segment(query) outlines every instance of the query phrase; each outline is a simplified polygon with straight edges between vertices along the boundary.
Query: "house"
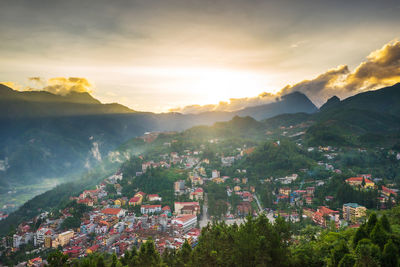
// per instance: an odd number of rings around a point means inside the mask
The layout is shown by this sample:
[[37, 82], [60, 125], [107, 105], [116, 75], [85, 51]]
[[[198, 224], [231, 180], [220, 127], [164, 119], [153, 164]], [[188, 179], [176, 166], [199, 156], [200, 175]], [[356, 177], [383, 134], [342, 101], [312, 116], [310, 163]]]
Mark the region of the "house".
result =
[[77, 199], [77, 203], [79, 204], [83, 204], [87, 206], [92, 207], [94, 204], [94, 202], [92, 198], [88, 197], [88, 198], [81, 199]]
[[94, 189], [96, 190], [86, 190], [81, 194], [79, 196], [80, 199], [83, 199], [88, 197], [93, 198], [97, 196], [100, 190], [98, 189]]
[[326, 227], [327, 225], [327, 221], [329, 218], [329, 221], [334, 221], [336, 226], [338, 227], [340, 222], [339, 221], [339, 211], [335, 211], [328, 208], [324, 206], [320, 206], [314, 214], [312, 218], [313, 222], [323, 227]]
[[212, 181], [217, 184], [219, 184], [224, 183], [224, 179], [223, 179], [219, 177], [215, 177], [217, 178], [212, 178]]
[[241, 187], [237, 185], [237, 186], [234, 187], [234, 190], [235, 192], [239, 192], [241, 189]]
[[189, 231], [195, 227], [197, 223], [197, 216], [193, 214], [194, 215], [190, 214], [186, 215], [180, 215], [173, 219], [172, 220], [172, 224], [174, 224], [181, 228], [183, 231], [185, 233]]
[[125, 210], [124, 210], [120, 208], [107, 208], [103, 210], [102, 209], [102, 213], [105, 215], [110, 216], [115, 216], [119, 218], [125, 216]]
[[162, 213], [168, 216], [172, 215], [171, 214], [171, 208], [168, 206], [164, 206], [162, 209]]
[[306, 190], [308, 195], [314, 195], [315, 189], [315, 187], [307, 187]]
[[252, 213], [252, 207], [250, 202], [244, 201], [237, 205], [237, 215], [240, 216], [246, 216]]
[[388, 188], [384, 186], [382, 186], [382, 191], [381, 191], [383, 195], [385, 195], [387, 197], [393, 196], [397, 196], [397, 193], [392, 189]]
[[119, 207], [123, 204], [122, 203], [120, 199], [116, 199], [114, 202], [114, 205]]
[[42, 266], [42, 262], [43, 262], [41, 257], [35, 257], [37, 258], [30, 259], [27, 264], [27, 266]]
[[143, 199], [145, 197], [146, 193], [140, 191], [138, 192], [133, 196], [136, 197], [141, 197]]
[[175, 182], [174, 183], [174, 188], [175, 194], [182, 194], [184, 192], [185, 188], [185, 182], [184, 180], [180, 180]]
[[291, 191], [292, 190], [288, 187], [284, 187], [286, 188], [280, 188], [279, 190], [279, 194], [289, 196]]
[[363, 177], [352, 177], [347, 179], [346, 178], [346, 183], [347, 183], [352, 186], [358, 186], [362, 187], [362, 185], [364, 181], [365, 185], [363, 187], [364, 188], [373, 188], [375, 187], [375, 183], [367, 178]]
[[219, 178], [220, 176], [220, 172], [216, 170], [213, 170], [212, 173], [212, 177], [210, 178]]
[[179, 215], [180, 214], [194, 214], [198, 215], [200, 212], [200, 207], [199, 202], [175, 202], [174, 205], [175, 213]]
[[202, 200], [203, 198], [204, 190], [201, 188], [197, 188], [193, 191], [195, 192], [190, 193], [190, 199], [193, 200]]
[[148, 200], [152, 202], [153, 201], [162, 201], [162, 198], [157, 194], [149, 194], [148, 196]]
[[253, 200], [253, 196], [250, 192], [246, 191], [245, 190], [242, 194], [242, 197], [244, 201], [252, 202]]
[[140, 210], [141, 210], [142, 215], [143, 214], [148, 214], [157, 213], [161, 212], [161, 205], [142, 205]]
[[347, 203], [343, 205], [343, 216], [344, 220], [354, 222], [358, 221], [356, 220], [358, 219], [366, 216], [366, 211], [367, 209], [363, 206], [360, 205], [356, 203]]
[[133, 197], [129, 200], [128, 204], [132, 206], [132, 205], [134, 206], [141, 205], [142, 203], [142, 198], [140, 197]]
[[86, 253], [89, 254], [97, 252], [98, 248], [99, 250], [99, 245], [97, 244], [95, 245], [94, 245], [86, 249]]
[[59, 234], [55, 241], [51, 243], [54, 248], [57, 248], [59, 246], [64, 246], [68, 244], [70, 240], [74, 235], [74, 231], [69, 230], [69, 231], [64, 232]]

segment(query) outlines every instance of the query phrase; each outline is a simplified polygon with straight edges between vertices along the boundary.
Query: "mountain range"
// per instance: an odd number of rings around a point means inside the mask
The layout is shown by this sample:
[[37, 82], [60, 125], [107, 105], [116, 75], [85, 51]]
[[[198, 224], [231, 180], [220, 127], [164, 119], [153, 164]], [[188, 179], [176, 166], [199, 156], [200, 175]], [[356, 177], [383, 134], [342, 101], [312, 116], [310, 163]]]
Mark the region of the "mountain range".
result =
[[17, 91], [0, 84], [0, 164], [0, 190], [5, 191], [11, 186], [17, 186], [21, 184], [35, 184], [46, 178], [65, 177], [73, 173], [78, 173], [86, 167], [92, 166], [110, 151], [131, 138], [142, 135], [149, 131], [181, 131], [196, 125], [210, 125], [219, 121], [227, 121], [236, 116], [250, 116], [258, 120], [266, 119], [280, 114], [301, 112], [308, 113], [315, 113], [318, 109], [304, 94], [296, 92], [282, 97], [279, 101], [272, 103], [231, 112], [208, 112], [197, 114], [163, 113], [139, 112], [119, 104], [103, 104], [88, 93], [71, 92], [64, 96], [42, 91]]
[[[82, 176], [83, 162], [87, 162], [89, 155], [95, 159], [95, 143], [100, 142], [104, 148], [108, 146], [110, 151], [120, 145], [113, 153], [124, 153], [134, 147], [137, 153], [147, 145], [140, 139], [130, 137], [140, 135], [145, 131], [151, 129], [162, 129], [163, 125], [173, 122], [167, 129], [181, 129], [202, 121], [212, 123], [212, 113], [196, 115], [168, 114], [160, 114], [137, 112], [132, 111], [124, 114], [96, 114], [76, 116], [25, 118], [10, 120], [26, 131], [15, 137], [14, 143], [8, 144], [2, 140], [2, 145], [6, 144], [10, 152], [17, 151], [13, 160], [9, 159], [9, 164], [18, 163], [22, 166], [27, 166], [27, 170], [9, 167], [3, 174], [4, 189], [15, 181], [5, 179], [15, 178], [17, 173], [24, 174], [35, 171], [37, 177], [18, 179], [15, 184], [39, 182], [44, 173], [48, 174], [79, 172], [80, 179], [60, 185], [27, 201], [16, 211], [10, 214], [8, 218], [0, 223], [0, 233], [5, 234], [10, 227], [37, 214], [45, 207], [49, 209], [57, 206], [63, 201], [67, 201], [70, 196], [92, 186], [106, 176], [110, 175], [120, 167], [120, 162], [105, 160]], [[309, 112], [286, 113], [258, 120], [248, 116], [239, 118], [238, 111], [229, 115], [234, 117], [228, 121], [222, 121], [223, 116], [219, 113], [215, 114], [214, 120], [221, 120], [210, 125], [196, 126], [171, 136], [161, 134], [155, 143], [163, 144], [163, 138], [176, 138], [189, 141], [203, 141], [215, 138], [229, 138], [233, 141], [244, 137], [248, 143], [261, 144], [266, 140], [291, 139], [295, 141], [301, 139], [304, 146], [318, 146], [333, 145], [339, 148], [384, 147], [400, 151], [400, 115], [398, 111], [400, 104], [400, 83], [378, 90], [359, 94], [343, 100], [333, 97], [316, 112], [312, 105]], [[274, 161], [274, 157], [267, 148], [262, 154], [249, 158], [249, 163], [260, 167], [259, 156], [268, 162]], [[290, 157], [297, 146], [293, 142], [291, 148], [276, 152], [277, 157]], [[251, 108], [257, 111], [261, 109], [270, 110], [270, 106]], [[307, 99], [304, 95], [297, 93], [291, 96]], [[60, 166], [67, 166], [66, 162], [74, 162], [63, 170]], [[265, 176], [263, 167], [259, 169], [260, 175]], [[7, 129], [11, 133], [10, 129], [2, 127], [2, 136]], [[123, 137], [130, 140], [121, 145]], [[181, 118], [196, 120], [189, 123]], [[18, 144], [18, 140], [25, 140], [25, 143]], [[278, 166], [283, 169], [291, 166]]]

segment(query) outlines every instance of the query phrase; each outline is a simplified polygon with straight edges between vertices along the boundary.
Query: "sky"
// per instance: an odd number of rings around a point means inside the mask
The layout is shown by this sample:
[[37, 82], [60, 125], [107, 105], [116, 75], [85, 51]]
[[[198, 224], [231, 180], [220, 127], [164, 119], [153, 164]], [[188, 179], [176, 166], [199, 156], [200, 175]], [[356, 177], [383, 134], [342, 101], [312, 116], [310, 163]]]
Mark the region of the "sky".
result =
[[283, 94], [302, 90], [318, 107], [330, 96], [346, 97], [361, 91], [374, 89], [400, 81], [400, 30], [400, 1], [284, 0], [278, 1], [234, 0], [132, 1], [86, 0], [50, 1], [14, 0], [0, 2], [0, 81], [20, 90], [58, 89], [52, 92], [62, 94], [69, 90], [87, 90], [104, 103], [118, 102], [135, 110], [161, 112], [171, 110], [186, 113], [213, 110], [232, 110], [275, 101]]

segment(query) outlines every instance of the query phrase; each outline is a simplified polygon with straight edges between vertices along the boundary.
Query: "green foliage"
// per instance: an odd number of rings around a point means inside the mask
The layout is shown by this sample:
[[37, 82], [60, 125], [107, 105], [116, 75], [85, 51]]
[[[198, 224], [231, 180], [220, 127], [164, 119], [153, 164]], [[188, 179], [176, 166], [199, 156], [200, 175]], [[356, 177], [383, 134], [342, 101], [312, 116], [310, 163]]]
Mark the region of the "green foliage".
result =
[[250, 174], [257, 177], [265, 177], [291, 174], [305, 168], [310, 168], [316, 163], [306, 156], [305, 152], [293, 143], [285, 139], [280, 141], [280, 144], [272, 142], [268, 142], [258, 148], [251, 154], [246, 159], [242, 167], [248, 169]]
[[384, 249], [382, 255], [382, 266], [386, 267], [393, 266], [398, 266], [398, 249], [395, 245], [391, 239], [385, 244]]
[[47, 261], [48, 261], [50, 267], [56, 267], [67, 266], [67, 264], [68, 256], [62, 253], [61, 251], [57, 250], [56, 251], [52, 253], [47, 257]]

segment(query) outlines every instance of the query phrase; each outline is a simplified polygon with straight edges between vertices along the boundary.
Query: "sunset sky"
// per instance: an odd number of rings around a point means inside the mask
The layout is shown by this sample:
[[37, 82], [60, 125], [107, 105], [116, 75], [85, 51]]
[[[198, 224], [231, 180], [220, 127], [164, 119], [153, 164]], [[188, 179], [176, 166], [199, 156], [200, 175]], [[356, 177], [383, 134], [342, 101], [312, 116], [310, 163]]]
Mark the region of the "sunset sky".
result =
[[266, 94], [259, 96], [263, 92], [277, 94], [299, 90], [305, 92], [318, 106], [335, 92], [342, 97], [366, 90], [400, 81], [400, 43], [396, 41], [400, 36], [400, 1], [326, 1], [322, 0], [310, 1], [301, 0], [285, 1], [207, 1], [168, 1], [111, 1], [107, 0], [85, 1], [49, 1], [15, 0], [0, 2], [0, 81], [22, 90], [29, 88], [38, 89], [51, 85], [53, 77], [81, 77], [89, 81], [86, 87], [97, 98], [103, 102], [118, 102], [136, 110], [160, 112], [195, 104], [212, 104], [238, 97], [238, 108], [244, 102], [254, 104], [271, 101], [277, 96]]

